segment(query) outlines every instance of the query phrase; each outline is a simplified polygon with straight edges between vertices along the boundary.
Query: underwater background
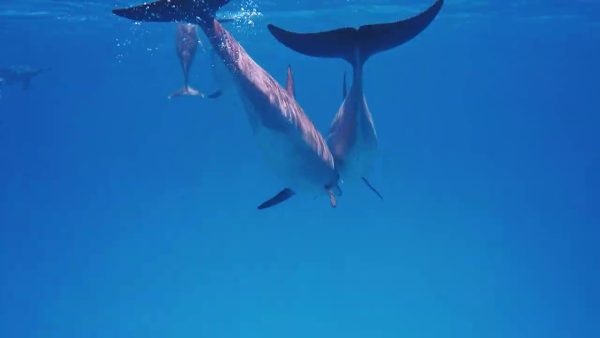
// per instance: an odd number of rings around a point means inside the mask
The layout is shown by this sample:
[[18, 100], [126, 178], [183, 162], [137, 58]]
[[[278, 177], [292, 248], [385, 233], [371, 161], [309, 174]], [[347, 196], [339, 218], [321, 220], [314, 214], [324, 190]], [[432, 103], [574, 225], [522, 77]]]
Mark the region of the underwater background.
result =
[[[136, 4], [136, 0], [94, 1], [4, 0], [0, 3], [0, 67], [22, 65], [52, 69], [34, 78], [29, 89], [4, 85], [0, 102], [0, 337], [150, 337], [269, 338], [344, 337], [348, 338], [445, 337], [600, 337], [600, 298], [600, 88], [600, 3], [592, 0], [478, 1], [447, 0], [438, 18], [419, 36], [402, 46], [372, 57], [365, 66], [365, 93], [378, 130], [380, 154], [370, 179], [386, 198], [382, 202], [359, 182], [345, 182], [335, 210], [324, 197], [297, 197], [274, 208], [258, 212], [256, 206], [282, 188], [257, 149], [247, 119], [233, 92], [214, 100], [192, 98], [166, 99], [183, 82], [175, 50], [175, 23], [136, 23], [111, 15], [111, 9]], [[414, 15], [431, 5], [428, 0], [233, 1], [219, 14], [236, 20], [226, 25], [254, 59], [283, 84], [288, 63], [293, 67], [298, 102], [323, 133], [342, 101], [342, 75], [351, 68], [341, 60], [309, 58], [281, 46], [265, 29], [268, 22], [302, 32], [399, 20]], [[192, 68], [191, 85], [207, 92], [222, 86], [211, 70], [209, 46], [205, 43]]]

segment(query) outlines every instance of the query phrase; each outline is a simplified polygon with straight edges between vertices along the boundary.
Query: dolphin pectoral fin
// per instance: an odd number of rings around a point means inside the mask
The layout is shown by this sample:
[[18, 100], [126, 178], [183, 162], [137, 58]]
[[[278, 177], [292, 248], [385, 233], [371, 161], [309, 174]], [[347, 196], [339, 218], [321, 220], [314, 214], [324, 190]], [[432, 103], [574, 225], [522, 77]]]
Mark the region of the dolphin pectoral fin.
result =
[[282, 190], [276, 195], [270, 199], [264, 202], [256, 208], [260, 210], [268, 208], [274, 206], [283, 202], [295, 195], [294, 191], [288, 188], [286, 188]]
[[289, 95], [295, 98], [295, 85], [292, 70], [291, 65], [288, 65], [287, 74], [286, 90]]
[[368, 181], [366, 177], [362, 177], [363, 182], [367, 185], [367, 187], [371, 190], [382, 200], [383, 200], [383, 197], [373, 185]]
[[220, 97], [223, 93], [223, 91], [219, 89], [214, 92], [205, 96], [208, 98], [213, 99]]
[[185, 86], [179, 90], [176, 91], [169, 95], [168, 98], [171, 99], [175, 97], [184, 96], [197, 96], [204, 97], [205, 95], [201, 92], [189, 86]]

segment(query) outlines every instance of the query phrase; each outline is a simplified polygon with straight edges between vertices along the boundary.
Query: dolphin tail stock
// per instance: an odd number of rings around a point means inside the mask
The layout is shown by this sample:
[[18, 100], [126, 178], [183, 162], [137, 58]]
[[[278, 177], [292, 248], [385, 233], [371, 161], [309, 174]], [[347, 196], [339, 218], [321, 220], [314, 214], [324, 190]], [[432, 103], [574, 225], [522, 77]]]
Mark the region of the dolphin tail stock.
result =
[[181, 96], [196, 96], [205, 97], [205, 95], [201, 92], [188, 85], [185, 85], [180, 89], [170, 94], [168, 97], [170, 99]]
[[395, 47], [407, 42], [424, 30], [438, 14], [445, 0], [436, 0], [434, 4], [423, 12], [411, 18], [391, 23], [364, 25], [357, 29], [353, 28], [343, 28], [315, 33], [299, 33], [288, 31], [271, 24], [268, 25], [268, 29], [277, 40], [289, 48], [305, 55], [328, 58], [341, 58], [347, 61], [354, 67], [360, 67], [372, 55]]
[[160, 0], [126, 8], [113, 9], [112, 12], [116, 15], [137, 21], [154, 22], [185, 22], [199, 24], [204, 24], [213, 20], [218, 9], [226, 4], [231, 0], [204, 0], [200, 1], [192, 0]]
[[274, 206], [283, 202], [295, 195], [295, 193], [292, 189], [286, 188], [285, 188], [273, 197], [259, 205], [257, 208], [260, 210], [268, 208]]

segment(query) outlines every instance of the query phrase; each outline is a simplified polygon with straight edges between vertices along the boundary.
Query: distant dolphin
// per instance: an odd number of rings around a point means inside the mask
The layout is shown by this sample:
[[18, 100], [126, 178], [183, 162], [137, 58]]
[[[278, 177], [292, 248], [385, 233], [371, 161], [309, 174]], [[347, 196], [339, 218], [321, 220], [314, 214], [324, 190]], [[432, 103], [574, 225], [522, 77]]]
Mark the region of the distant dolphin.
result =
[[199, 42], [196, 30], [196, 25], [184, 23], [178, 23], [176, 31], [176, 50], [183, 72], [184, 84], [181, 89], [172, 93], [168, 98], [172, 98], [178, 96], [204, 96], [201, 92], [193, 88], [189, 84], [189, 72], [195, 56]]
[[368, 108], [363, 92], [363, 65], [369, 57], [379, 52], [401, 45], [416, 36], [430, 24], [439, 12], [443, 4], [443, 0], [437, 0], [430, 8], [418, 15], [409, 19], [391, 23], [362, 26], [358, 29], [352, 28], [343, 28], [330, 31], [315, 33], [296, 33], [284, 30], [273, 25], [267, 25], [270, 31], [279, 42], [300, 53], [311, 56], [330, 58], [334, 57], [341, 58], [349, 62], [353, 68], [353, 80], [349, 93], [346, 89], [344, 76], [344, 86], [343, 90], [344, 100], [335, 117], [330, 128], [327, 141], [335, 160], [335, 164], [342, 178], [362, 179], [365, 184], [381, 198], [381, 194], [371, 185], [366, 176], [372, 167], [376, 156], [377, 144], [377, 137], [372, 116]]
[[253, 131], [267, 158], [277, 173], [281, 175], [288, 186], [271, 199], [259, 205], [259, 209], [271, 207], [292, 197], [297, 190], [315, 193], [326, 193], [329, 197], [331, 205], [335, 208], [337, 185], [339, 176], [335, 168], [333, 157], [324, 139], [303, 111], [293, 96], [284, 89], [262, 68], [254, 61], [231, 35], [215, 18], [216, 11], [230, 0], [160, 0], [155, 2], [128, 8], [112, 10], [114, 14], [138, 21], [152, 21], [159, 22], [178, 21], [198, 24], [232, 76], [239, 94], [244, 104]]
[[183, 71], [184, 83], [183, 87], [169, 95], [169, 99], [179, 96], [198, 96], [202, 97], [215, 98], [221, 95], [221, 91], [219, 90], [206, 96], [205, 94], [195, 89], [189, 85], [189, 73], [199, 44], [201, 45], [200, 41], [198, 38], [196, 25], [185, 23], [178, 23], [176, 31], [176, 51]]
[[22, 89], [25, 90], [29, 88], [32, 78], [38, 75], [43, 72], [50, 70], [48, 69], [39, 69], [28, 67], [22, 66], [17, 67], [0, 68], [0, 85], [5, 85], [22, 84]]

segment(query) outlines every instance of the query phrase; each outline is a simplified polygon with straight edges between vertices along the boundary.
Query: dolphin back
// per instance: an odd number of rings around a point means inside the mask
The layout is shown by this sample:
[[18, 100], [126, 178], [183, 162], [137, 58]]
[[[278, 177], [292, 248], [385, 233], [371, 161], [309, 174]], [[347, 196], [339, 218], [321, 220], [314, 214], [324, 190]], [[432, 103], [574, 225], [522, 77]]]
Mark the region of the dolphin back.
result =
[[[353, 65], [362, 64], [373, 54], [393, 48], [409, 41], [425, 29], [433, 20], [441, 10], [444, 0], [437, 0], [434, 4], [426, 10], [418, 15], [408, 19], [395, 22], [362, 26], [358, 29], [352, 28], [342, 28], [334, 30], [315, 33], [299, 33], [288, 31], [271, 24], [267, 25], [272, 35], [280, 42], [289, 48], [305, 55], [329, 58], [340, 58], [344, 59]], [[356, 52], [358, 48], [358, 59]]]

